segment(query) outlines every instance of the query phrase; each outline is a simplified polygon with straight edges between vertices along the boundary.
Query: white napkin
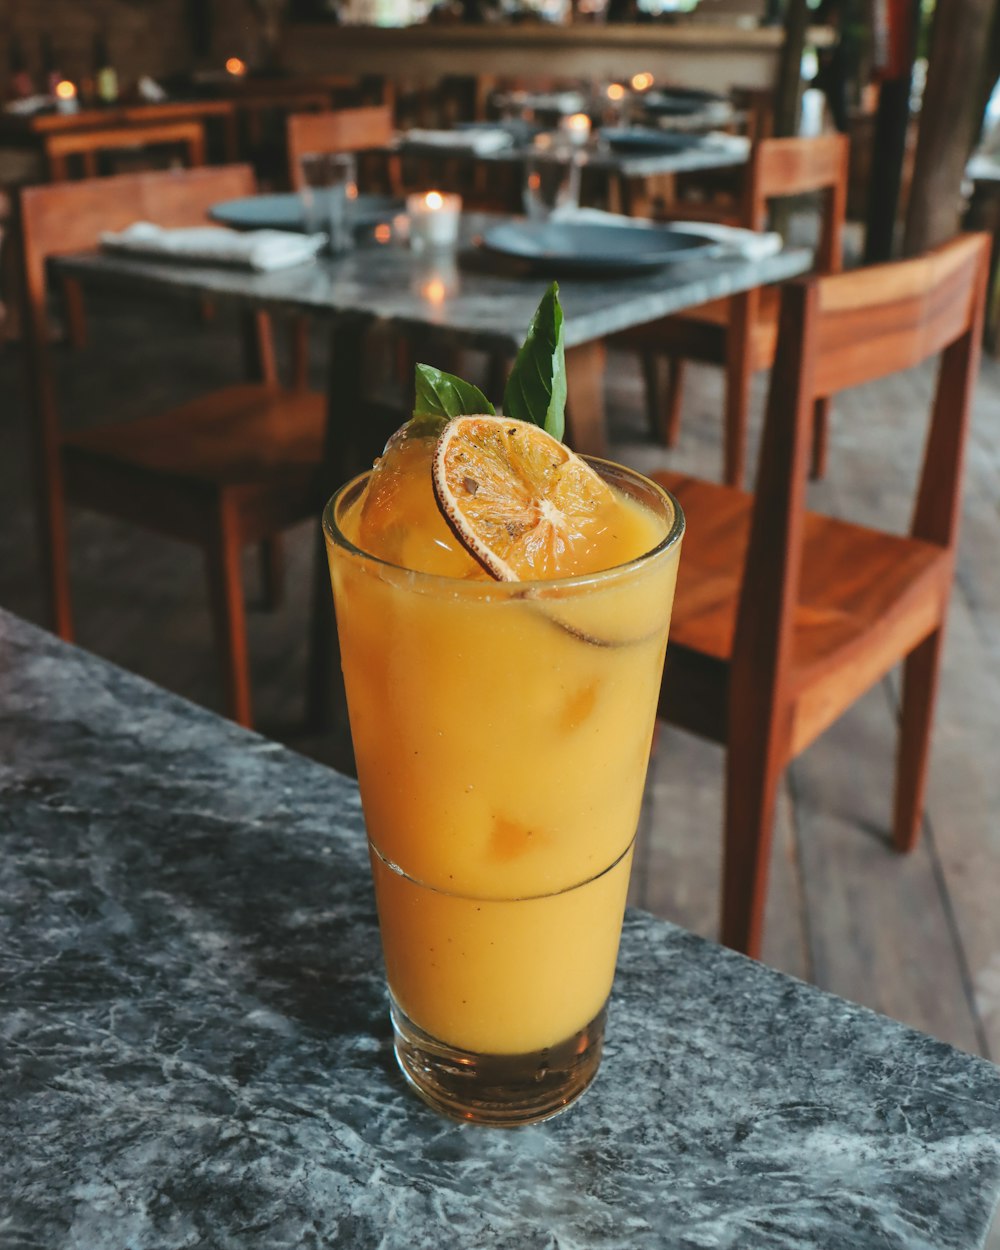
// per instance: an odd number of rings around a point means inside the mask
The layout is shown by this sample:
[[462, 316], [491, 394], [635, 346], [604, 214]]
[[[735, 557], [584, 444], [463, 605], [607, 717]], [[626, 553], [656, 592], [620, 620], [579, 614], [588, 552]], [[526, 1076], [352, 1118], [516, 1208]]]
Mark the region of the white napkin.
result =
[[710, 131], [701, 136], [702, 141], [704, 145], [727, 149], [735, 153], [743, 154], [748, 158], [750, 153], [751, 143], [750, 139], [746, 136], [730, 134], [724, 131]]
[[781, 251], [783, 244], [782, 236], [776, 232], [762, 232], [716, 223], [671, 221], [662, 224], [688, 233], [700, 235], [720, 244], [726, 251], [751, 260], [764, 259]]
[[314, 258], [327, 240], [324, 234], [307, 235], [267, 229], [243, 232], [212, 226], [166, 229], [149, 222], [137, 222], [118, 233], [105, 232], [101, 236], [101, 245], [108, 249], [188, 261], [204, 261], [245, 267], [260, 271], [269, 271], [301, 264]]
[[30, 96], [12, 100], [4, 104], [3, 111], [13, 115], [30, 116], [46, 108], [51, 107], [54, 102], [54, 96], [47, 94], [35, 94]]
[[623, 225], [663, 230], [674, 229], [703, 237], [707, 240], [718, 243], [726, 252], [751, 260], [759, 260], [773, 255], [781, 250], [783, 243], [781, 235], [775, 232], [761, 232], [717, 223], [676, 221], [656, 222], [643, 218], [635, 218], [588, 208], [579, 208], [566, 215], [564, 220], [612, 225]]
[[432, 130], [415, 128], [406, 132], [402, 137], [404, 143], [446, 149], [466, 149], [478, 155], [485, 155], [502, 150], [512, 145], [514, 136], [502, 129]]
[[569, 114], [586, 111], [587, 101], [580, 92], [568, 90], [567, 91], [549, 92], [516, 91], [503, 94], [497, 97], [500, 103], [505, 103], [510, 106], [525, 108], [539, 111]]

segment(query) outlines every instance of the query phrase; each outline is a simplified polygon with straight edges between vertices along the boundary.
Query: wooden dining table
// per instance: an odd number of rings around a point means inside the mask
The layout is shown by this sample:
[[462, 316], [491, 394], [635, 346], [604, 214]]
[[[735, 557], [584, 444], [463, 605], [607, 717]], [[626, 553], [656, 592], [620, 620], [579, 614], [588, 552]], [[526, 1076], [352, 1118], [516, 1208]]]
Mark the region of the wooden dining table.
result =
[[[366, 330], [377, 321], [431, 351], [473, 349], [514, 357], [550, 275], [542, 270], [496, 257], [482, 248], [491, 228], [510, 219], [469, 212], [463, 215], [457, 249], [422, 253], [405, 245], [398, 234], [373, 231], [350, 252], [297, 267], [262, 273], [220, 264], [187, 263], [104, 250], [61, 257], [54, 264], [59, 274], [86, 287], [107, 287], [158, 298], [195, 296], [273, 312], [301, 314], [326, 322], [330, 331], [328, 378], [331, 488], [372, 458], [364, 427], [353, 419], [354, 398], [364, 393], [364, 355], [359, 346]], [[808, 271], [813, 258], [809, 248], [785, 248], [772, 255], [751, 259], [725, 247], [640, 272], [625, 273], [614, 269], [584, 274], [585, 265], [560, 278], [569, 392], [567, 412], [568, 439], [579, 453], [602, 455], [607, 451], [603, 395], [604, 340], [617, 332], [760, 285], [777, 283]]]
[[0, 111], [0, 147], [32, 148], [44, 155], [47, 138], [65, 133], [125, 127], [136, 128], [136, 144], [142, 144], [142, 128], [170, 122], [193, 121], [218, 124], [222, 134], [222, 152], [227, 162], [235, 162], [239, 156], [238, 114], [236, 105], [228, 100], [191, 99], [119, 104], [97, 108], [93, 107], [82, 108], [74, 113], [47, 111], [25, 114]]
[[[350, 252], [301, 266], [264, 273], [217, 264], [189, 263], [103, 251], [63, 256], [53, 263], [60, 276], [85, 288], [111, 289], [148, 298], [192, 297], [280, 314], [303, 315], [323, 321], [328, 327], [326, 473], [330, 493], [379, 454], [387, 432], [384, 425], [368, 419], [365, 335], [377, 323], [415, 344], [427, 363], [451, 363], [457, 350], [476, 349], [499, 358], [514, 358], [550, 277], [490, 256], [480, 245], [491, 227], [506, 219], [463, 213], [457, 250], [419, 254], [391, 233], [379, 243], [374, 230]], [[639, 273], [565, 276], [561, 281], [568, 390], [567, 441], [580, 453], [601, 456], [607, 453], [604, 399], [605, 339], [610, 335], [705, 302], [796, 276], [809, 269], [813, 256], [807, 248], [789, 248], [757, 260], [721, 250]], [[345, 732], [324, 551], [318, 550], [314, 599], [309, 719], [317, 729], [329, 725], [331, 707]]]
[[[672, 180], [678, 174], [739, 169], [747, 164], [751, 142], [743, 135], [678, 133], [655, 127], [632, 126], [594, 131], [589, 142], [571, 150], [586, 180], [595, 176], [606, 184], [608, 208], [638, 217], [651, 217], [655, 195], [658, 191], [673, 199]], [[462, 128], [442, 133], [434, 143], [424, 143], [403, 131], [392, 145], [379, 152], [449, 164], [449, 178], [465, 163], [484, 173], [497, 169], [522, 167], [537, 152], [523, 137], [523, 129], [518, 123], [513, 129], [514, 141], [502, 148], [477, 151], [470, 142], [471, 130]], [[503, 131], [503, 123], [485, 123], [476, 129]], [[563, 137], [557, 132], [550, 132], [553, 143]]]
[[7, 1250], [300, 1249], [415, 1250], [981, 1250], [1000, 1194], [1000, 1069], [984, 1061], [635, 910], [626, 914], [602, 1065], [592, 1088], [559, 1118], [523, 1129], [490, 1129], [444, 1120], [413, 1096], [395, 1065], [362, 810], [356, 783], [0, 611], [0, 1241]]

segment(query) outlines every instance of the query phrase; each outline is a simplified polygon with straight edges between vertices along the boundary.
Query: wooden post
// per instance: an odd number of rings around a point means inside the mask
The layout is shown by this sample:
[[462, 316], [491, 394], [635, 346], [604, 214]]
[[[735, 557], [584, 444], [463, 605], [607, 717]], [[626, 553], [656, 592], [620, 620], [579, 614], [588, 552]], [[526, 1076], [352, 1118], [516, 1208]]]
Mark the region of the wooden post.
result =
[[981, 120], [981, 93], [979, 89], [990, 54], [989, 42], [999, 0], [938, 0], [933, 20], [927, 78], [919, 128], [914, 173], [904, 237], [904, 254], [914, 255], [949, 239], [959, 231], [963, 209], [961, 191], [965, 165], [977, 138]]
[[893, 253], [895, 230], [900, 204], [901, 183], [909, 124], [913, 66], [921, 13], [920, 0], [910, 0], [910, 4], [898, 4], [892, 11], [895, 21], [906, 25], [892, 32], [893, 49], [888, 53], [892, 63], [880, 86], [872, 146], [874, 156], [869, 184], [864, 260], [867, 265], [888, 261]]
[[807, 0], [788, 0], [784, 23], [785, 37], [780, 59], [775, 98], [774, 137], [792, 137], [798, 132], [801, 97], [801, 65], [809, 14]]

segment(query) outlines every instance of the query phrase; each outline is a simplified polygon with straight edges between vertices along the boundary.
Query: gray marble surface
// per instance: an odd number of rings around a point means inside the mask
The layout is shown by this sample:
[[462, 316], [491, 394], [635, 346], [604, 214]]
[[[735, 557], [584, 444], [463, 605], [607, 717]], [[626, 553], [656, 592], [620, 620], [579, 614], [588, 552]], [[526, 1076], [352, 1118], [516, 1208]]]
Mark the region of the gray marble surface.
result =
[[[424, 257], [394, 242], [361, 246], [345, 256], [266, 274], [219, 266], [186, 264], [97, 252], [59, 258], [56, 267], [88, 284], [109, 285], [144, 293], [210, 296], [214, 299], [330, 317], [376, 319], [437, 336], [449, 344], [516, 352], [548, 280], [497, 262], [478, 251], [475, 241], [490, 223], [503, 219], [466, 213], [459, 253]], [[811, 264], [811, 252], [799, 247], [756, 261], [729, 254], [678, 262], [648, 274], [560, 280], [567, 347], [587, 343], [671, 313], [762, 284], [778, 282], [805, 272]]]
[[972, 1250], [981, 1245], [1000, 1190], [1000, 1070], [639, 913], [627, 916], [603, 1067], [594, 1086], [572, 1110], [544, 1125], [509, 1132], [460, 1126], [438, 1118], [407, 1092], [393, 1062], [361, 814], [354, 784], [0, 612], [0, 1243], [5, 1250], [155, 1250], [310, 1247], [559, 1250], [593, 1247]]
[[[682, 147], [669, 146], [670, 134], [663, 128], [668, 137], [661, 151], [641, 151], [617, 149], [607, 143], [592, 143], [578, 153], [577, 158], [582, 167], [624, 178], [638, 178], [693, 171], [738, 167], [746, 164], [749, 154], [749, 141], [739, 136], [694, 136]], [[442, 158], [461, 159], [487, 164], [522, 164], [537, 154], [530, 146], [516, 144], [490, 152], [477, 153], [457, 140], [453, 147], [442, 143], [422, 145], [418, 142], [407, 142], [405, 134], [399, 142], [383, 150]]]

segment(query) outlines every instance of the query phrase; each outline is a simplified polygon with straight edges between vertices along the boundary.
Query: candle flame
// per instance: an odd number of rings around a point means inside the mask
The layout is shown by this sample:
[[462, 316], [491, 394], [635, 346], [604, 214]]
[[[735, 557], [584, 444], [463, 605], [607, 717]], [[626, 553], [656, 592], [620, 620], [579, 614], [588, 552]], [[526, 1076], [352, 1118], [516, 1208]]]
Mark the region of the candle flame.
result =
[[241, 76], [245, 75], [247, 71], [247, 67], [244, 61], [237, 57], [229, 57], [225, 63], [225, 68], [228, 73], [235, 76]]
[[75, 85], [70, 81], [66, 80], [62, 80], [55, 84], [54, 92], [57, 97], [62, 100], [71, 100], [76, 96], [77, 92]]
[[431, 210], [438, 210], [442, 208], [444, 203], [443, 195], [436, 191], [429, 191], [425, 197], [425, 203], [427, 208]]
[[423, 293], [428, 302], [435, 306], [439, 306], [444, 303], [447, 293], [444, 281], [439, 277], [433, 277], [426, 282], [423, 289]]
[[606, 94], [609, 100], [616, 101], [621, 101], [625, 95], [625, 89], [620, 83], [613, 83], [608, 86]]
[[647, 90], [653, 85], [654, 77], [650, 72], [641, 72], [634, 75], [631, 80], [631, 84], [633, 89], [640, 92]]
[[390, 242], [392, 237], [392, 228], [387, 223], [381, 223], [375, 227], [374, 233], [374, 237], [377, 242], [382, 244]]

